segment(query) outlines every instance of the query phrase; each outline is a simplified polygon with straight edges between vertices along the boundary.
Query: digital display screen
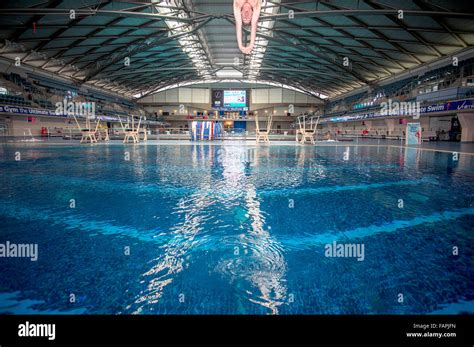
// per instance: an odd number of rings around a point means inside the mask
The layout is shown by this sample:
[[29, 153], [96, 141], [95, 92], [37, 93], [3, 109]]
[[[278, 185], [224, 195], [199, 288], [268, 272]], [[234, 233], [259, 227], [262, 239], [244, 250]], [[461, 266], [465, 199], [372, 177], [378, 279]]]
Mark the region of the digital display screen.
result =
[[247, 95], [246, 90], [225, 90], [223, 95], [224, 99], [223, 98], [224, 107], [231, 108], [243, 108], [247, 106], [247, 101], [246, 103]]
[[234, 111], [247, 111], [249, 107], [249, 90], [212, 90], [212, 107], [217, 110]]

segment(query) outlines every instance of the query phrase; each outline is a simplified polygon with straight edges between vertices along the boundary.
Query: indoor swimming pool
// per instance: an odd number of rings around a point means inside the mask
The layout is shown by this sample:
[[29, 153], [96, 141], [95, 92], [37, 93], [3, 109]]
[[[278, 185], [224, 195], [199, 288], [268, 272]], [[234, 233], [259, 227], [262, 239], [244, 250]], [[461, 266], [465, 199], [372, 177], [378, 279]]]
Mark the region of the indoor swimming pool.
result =
[[[367, 314], [425, 314], [474, 312], [474, 184], [474, 155], [386, 146], [312, 146], [282, 145], [257, 146], [235, 143], [221, 145], [196, 144], [128, 146], [121, 145], [0, 144], [0, 256], [0, 314]], [[13, 256], [12, 245], [37, 245], [37, 258]]]

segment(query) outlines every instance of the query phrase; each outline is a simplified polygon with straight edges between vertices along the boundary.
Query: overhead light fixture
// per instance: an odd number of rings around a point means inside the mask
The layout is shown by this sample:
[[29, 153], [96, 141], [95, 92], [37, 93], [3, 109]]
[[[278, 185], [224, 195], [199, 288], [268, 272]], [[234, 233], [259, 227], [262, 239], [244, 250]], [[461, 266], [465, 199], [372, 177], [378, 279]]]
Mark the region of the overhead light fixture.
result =
[[[186, 53], [191, 60], [199, 76], [203, 78], [212, 74], [209, 60], [205, 50], [197, 33], [194, 33], [191, 25], [185, 24], [179, 21], [166, 19], [165, 22], [169, 29], [170, 35], [175, 36], [188, 33], [187, 35], [180, 36], [177, 40], [180, 44], [184, 53]], [[158, 13], [179, 18], [190, 18], [186, 12], [187, 11], [179, 11], [177, 12], [173, 9], [182, 6], [182, 4], [175, 0], [152, 0], [152, 3], [155, 4], [154, 8]]]
[[216, 72], [217, 77], [222, 78], [241, 78], [243, 77], [243, 73], [237, 70], [233, 69], [221, 69]]

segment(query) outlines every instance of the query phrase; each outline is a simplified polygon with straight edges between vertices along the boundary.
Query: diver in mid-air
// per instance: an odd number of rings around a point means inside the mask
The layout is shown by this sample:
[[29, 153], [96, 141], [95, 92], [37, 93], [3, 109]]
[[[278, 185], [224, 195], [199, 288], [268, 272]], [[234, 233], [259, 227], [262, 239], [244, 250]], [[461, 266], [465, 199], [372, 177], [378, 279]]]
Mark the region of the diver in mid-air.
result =
[[[234, 0], [234, 15], [236, 23], [236, 32], [238, 45], [240, 50], [245, 54], [249, 54], [251, 53], [255, 43], [257, 28], [261, 7], [261, 0]], [[242, 24], [251, 26], [251, 31], [250, 42], [248, 46], [244, 46], [242, 42]]]

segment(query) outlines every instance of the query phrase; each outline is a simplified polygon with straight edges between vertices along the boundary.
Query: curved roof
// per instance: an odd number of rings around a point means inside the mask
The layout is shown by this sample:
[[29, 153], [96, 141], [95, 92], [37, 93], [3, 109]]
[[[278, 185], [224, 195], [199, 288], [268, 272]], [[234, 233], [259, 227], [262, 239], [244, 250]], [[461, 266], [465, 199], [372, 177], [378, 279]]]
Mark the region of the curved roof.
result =
[[100, 0], [16, 0], [2, 2], [0, 10], [0, 55], [10, 59], [20, 58], [21, 62], [72, 79], [78, 84], [89, 83], [131, 97], [138, 94], [142, 96], [168, 86], [195, 81], [227, 79], [257, 80], [285, 84], [319, 97], [334, 97], [447, 56], [474, 47], [474, 12], [468, 1], [436, 0], [428, 2], [421, 0], [328, 0], [324, 1], [264, 0], [260, 17], [256, 46], [251, 56], [244, 56], [237, 48], [231, 0], [154, 0], [150, 1]]

